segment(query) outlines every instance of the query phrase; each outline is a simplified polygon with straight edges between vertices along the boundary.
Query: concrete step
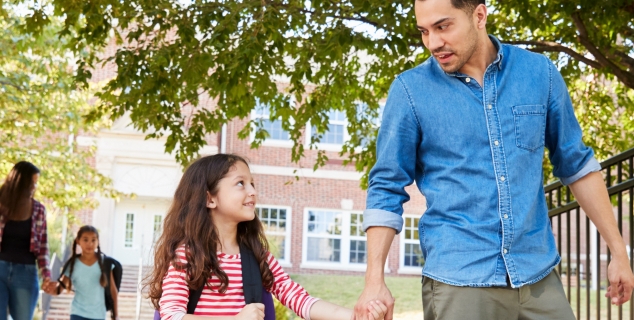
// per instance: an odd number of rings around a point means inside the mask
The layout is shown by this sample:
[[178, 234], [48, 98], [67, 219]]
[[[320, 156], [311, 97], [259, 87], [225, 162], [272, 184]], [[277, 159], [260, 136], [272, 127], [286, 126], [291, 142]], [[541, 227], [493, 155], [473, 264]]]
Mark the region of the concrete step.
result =
[[[139, 265], [124, 265], [122, 267], [123, 271], [120, 292], [137, 292], [138, 289], [142, 289], [142, 285], [139, 285]], [[143, 266], [142, 280], [152, 271], [153, 266]]]
[[[53, 297], [47, 318], [50, 320], [67, 320], [70, 316], [70, 311], [72, 300], [75, 297], [73, 293], [66, 293]], [[122, 320], [136, 320], [137, 302], [137, 293], [121, 292], [118, 297], [119, 318]], [[152, 320], [154, 315], [154, 309], [149, 300], [147, 299], [142, 299], [141, 301], [140, 320]], [[110, 315], [108, 312], [106, 319], [110, 319]]]

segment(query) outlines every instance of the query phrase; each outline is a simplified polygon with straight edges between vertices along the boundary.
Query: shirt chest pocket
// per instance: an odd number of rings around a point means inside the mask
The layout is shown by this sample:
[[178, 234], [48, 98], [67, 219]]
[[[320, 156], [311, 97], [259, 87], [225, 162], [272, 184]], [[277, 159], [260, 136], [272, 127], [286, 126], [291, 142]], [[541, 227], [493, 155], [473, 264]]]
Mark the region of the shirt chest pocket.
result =
[[546, 114], [544, 105], [518, 105], [513, 107], [513, 112], [515, 124], [516, 146], [529, 151], [534, 151], [544, 146]]

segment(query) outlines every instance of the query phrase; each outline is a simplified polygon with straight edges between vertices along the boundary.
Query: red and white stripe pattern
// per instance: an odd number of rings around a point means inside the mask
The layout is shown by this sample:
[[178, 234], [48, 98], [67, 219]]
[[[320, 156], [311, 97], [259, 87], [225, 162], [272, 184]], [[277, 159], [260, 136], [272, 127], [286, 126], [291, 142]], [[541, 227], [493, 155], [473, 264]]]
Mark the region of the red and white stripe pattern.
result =
[[[217, 256], [222, 270], [226, 272], [229, 279], [229, 284], [225, 293], [221, 293], [206, 286], [197, 305], [194, 315], [215, 317], [226, 316], [233, 316], [239, 313], [245, 305], [242, 280], [241, 260], [239, 255], [229, 255], [218, 251]], [[291, 280], [273, 256], [269, 252], [268, 257], [268, 264], [274, 276], [274, 284], [271, 291], [281, 303], [292, 310], [300, 317], [309, 319], [309, 311], [311, 307], [318, 299], [312, 297], [298, 284]], [[186, 281], [186, 273], [175, 269], [171, 264], [162, 285], [163, 293], [159, 303], [161, 319], [166, 320], [179, 320], [185, 316], [189, 293]], [[187, 264], [184, 245], [175, 251], [182, 264]], [[210, 281], [215, 289], [220, 286], [220, 280], [213, 274]]]

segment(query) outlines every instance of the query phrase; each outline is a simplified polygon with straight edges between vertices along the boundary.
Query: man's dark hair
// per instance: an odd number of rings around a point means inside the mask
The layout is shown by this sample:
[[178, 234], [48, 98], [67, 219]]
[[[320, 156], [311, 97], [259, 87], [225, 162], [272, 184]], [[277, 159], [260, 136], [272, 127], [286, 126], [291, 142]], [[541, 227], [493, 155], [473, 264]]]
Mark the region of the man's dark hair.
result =
[[[451, 3], [453, 7], [457, 9], [461, 9], [467, 12], [468, 13], [472, 13], [475, 8], [479, 5], [482, 4], [486, 5], [485, 0], [451, 0]], [[417, 0], [420, 1], [425, 1], [423, 0]]]
[[486, 6], [485, 0], [451, 0], [452, 6], [458, 9], [461, 9], [469, 13], [472, 13], [479, 4], [485, 4]]

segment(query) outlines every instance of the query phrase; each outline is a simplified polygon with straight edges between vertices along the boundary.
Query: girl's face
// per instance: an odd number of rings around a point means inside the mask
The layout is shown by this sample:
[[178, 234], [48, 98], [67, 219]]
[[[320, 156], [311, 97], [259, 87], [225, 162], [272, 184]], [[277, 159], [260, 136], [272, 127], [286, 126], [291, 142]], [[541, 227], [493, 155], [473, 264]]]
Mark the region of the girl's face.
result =
[[238, 161], [218, 183], [218, 191], [216, 195], [208, 197], [207, 207], [211, 209], [214, 219], [218, 222], [223, 222], [236, 223], [253, 220], [255, 217], [256, 193], [253, 178], [248, 167], [245, 163]]
[[80, 247], [81, 247], [82, 253], [94, 253], [96, 250], [99, 244], [98, 235], [93, 232], [84, 232], [78, 240], [77, 240]]

